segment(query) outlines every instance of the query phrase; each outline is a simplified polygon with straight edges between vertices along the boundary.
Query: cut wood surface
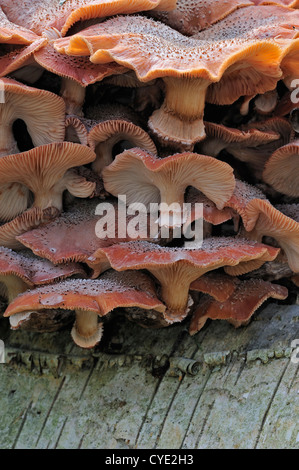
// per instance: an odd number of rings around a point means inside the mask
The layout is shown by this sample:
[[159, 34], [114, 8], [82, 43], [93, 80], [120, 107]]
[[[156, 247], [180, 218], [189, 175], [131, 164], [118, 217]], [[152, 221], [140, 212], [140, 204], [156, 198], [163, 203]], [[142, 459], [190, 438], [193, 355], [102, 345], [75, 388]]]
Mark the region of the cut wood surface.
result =
[[0, 320], [0, 338], [4, 338], [6, 363], [0, 365], [0, 448], [36, 449], [57, 448], [65, 449], [82, 448], [125, 449], [133, 448], [170, 449], [299, 448], [299, 381], [297, 353], [294, 341], [299, 338], [299, 306], [269, 303], [254, 318], [248, 326], [236, 329], [225, 321], [214, 321], [208, 324], [194, 337], [188, 335], [188, 322], [158, 330], [144, 329], [120, 317], [106, 326], [104, 344], [86, 352], [73, 344], [68, 330], [44, 334], [8, 330], [4, 320]]

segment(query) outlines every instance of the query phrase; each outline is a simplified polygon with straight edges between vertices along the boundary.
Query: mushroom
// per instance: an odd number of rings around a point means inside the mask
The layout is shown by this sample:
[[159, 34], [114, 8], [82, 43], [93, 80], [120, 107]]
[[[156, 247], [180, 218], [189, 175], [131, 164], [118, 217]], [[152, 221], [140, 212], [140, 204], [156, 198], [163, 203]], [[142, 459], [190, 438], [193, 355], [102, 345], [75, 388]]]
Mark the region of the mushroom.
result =
[[53, 93], [43, 90], [27, 86], [14, 80], [7, 78], [2, 78], [1, 82], [4, 89], [4, 103], [0, 103], [0, 157], [18, 152], [17, 144], [13, 136], [12, 125], [16, 119], [22, 119], [26, 125], [34, 146], [44, 145], [53, 142], [61, 142], [64, 140], [65, 128], [64, 124], [65, 118], [65, 107], [62, 99]]
[[[125, 206], [114, 201], [108, 200], [103, 203], [100, 199], [95, 198], [90, 201], [84, 200], [76, 202], [69, 210], [64, 212], [52, 222], [32, 230], [26, 232], [17, 237], [17, 241], [31, 250], [37, 255], [48, 259], [54, 263], [63, 263], [67, 261], [85, 262], [98, 248], [108, 246], [112, 244], [133, 240], [132, 235], [130, 238], [130, 221], [134, 223], [134, 216], [127, 214]], [[154, 241], [150, 236], [150, 222], [147, 216], [144, 227], [139, 219], [139, 227], [139, 238]], [[101, 229], [107, 227], [106, 233], [104, 230], [101, 238]], [[159, 241], [158, 236], [156, 241]]]
[[7, 17], [0, 6], [0, 43], [3, 44], [28, 45], [33, 43], [39, 37], [35, 33], [19, 25], [9, 21]]
[[153, 281], [146, 274], [133, 272], [117, 273], [112, 271], [106, 273], [98, 279], [93, 280], [87, 279], [78, 279], [68, 280], [54, 284], [33, 289], [17, 297], [6, 309], [4, 316], [12, 318], [19, 313], [23, 315], [27, 312], [48, 309], [62, 309], [75, 310], [76, 320], [71, 332], [72, 338], [77, 345], [83, 348], [92, 348], [102, 339], [103, 323], [98, 321], [98, 317], [103, 317], [113, 310], [120, 307], [138, 307], [163, 313], [166, 306], [158, 299]]
[[[299, 12], [280, 7], [266, 6], [261, 7], [250, 6], [236, 11], [207, 29], [188, 38], [162, 23], [140, 16], [127, 16], [110, 19], [82, 31], [70, 37], [57, 39], [53, 45], [58, 51], [69, 55], [90, 56], [91, 63], [100, 64], [114, 61], [134, 70], [139, 80], [145, 82], [161, 77], [165, 86], [165, 99], [160, 109], [154, 111], [148, 123], [151, 130], [162, 141], [182, 144], [190, 148], [205, 137], [203, 118], [205, 101], [218, 104], [230, 104], [245, 95], [260, 94], [273, 89], [282, 75], [279, 65], [286, 46], [274, 40], [281, 33], [287, 40], [296, 37], [296, 27], [299, 23]], [[287, 23], [294, 25], [294, 29], [283, 27]]]
[[9, 303], [19, 294], [25, 291], [29, 288], [38, 285], [47, 284], [75, 275], [86, 276], [85, 272], [79, 264], [75, 263], [71, 263], [55, 266], [49, 261], [38, 257], [28, 250], [17, 253], [8, 248], [0, 247], [0, 282], [5, 285], [5, 293]]
[[252, 5], [252, 1], [246, 0], [231, 0], [227, 1], [219, 0], [197, 0], [195, 3], [194, 0], [177, 0], [176, 7], [174, 10], [168, 12], [162, 11], [157, 11], [149, 12], [146, 14], [166, 24], [172, 28], [187, 36], [191, 36], [202, 30], [206, 29], [213, 24], [224, 18], [239, 8]]
[[235, 280], [235, 288], [231, 295], [223, 301], [216, 300], [207, 295], [200, 300], [197, 308], [192, 316], [189, 328], [189, 334], [193, 335], [202, 329], [208, 319], [215, 319], [227, 320], [236, 327], [247, 324], [251, 317], [256, 311], [266, 300], [270, 298], [282, 300], [286, 299], [288, 295], [288, 290], [286, 287], [261, 280], [253, 279], [243, 281]]
[[292, 197], [299, 197], [299, 140], [295, 140], [277, 149], [267, 161], [263, 173], [263, 180], [270, 185], [277, 191]]
[[140, 118], [128, 108], [120, 105], [103, 105], [98, 111], [96, 117], [96, 123], [90, 129], [88, 135], [88, 144], [95, 152], [97, 156], [96, 160], [93, 162], [92, 167], [96, 173], [101, 174], [104, 167], [108, 166], [113, 160], [113, 147], [124, 140], [126, 148], [134, 147], [138, 147], [156, 155], [157, 150], [155, 145], [148, 133], [144, 131], [140, 125]]
[[208, 295], [212, 297], [218, 301], [223, 302], [230, 298], [230, 297], [236, 289], [236, 285], [241, 281], [236, 277], [230, 276], [224, 273], [220, 272], [212, 271], [202, 276], [191, 283], [190, 288], [191, 291], [200, 292]]
[[46, 209], [42, 209], [35, 207], [24, 212], [20, 215], [9, 222], [4, 224], [0, 225], [0, 245], [11, 249], [16, 250], [24, 249], [24, 245], [23, 245], [17, 240], [17, 236], [21, 235], [21, 234], [33, 229], [42, 224], [46, 224], [52, 220], [58, 215], [59, 211], [55, 208], [50, 207]]
[[34, 207], [39, 207], [42, 209], [49, 207], [55, 207], [60, 210], [62, 209], [62, 199], [63, 193], [66, 189], [73, 195], [77, 197], [88, 197], [92, 195], [95, 188], [95, 184], [78, 175], [70, 169], [94, 161], [95, 156], [94, 152], [89, 148], [82, 145], [68, 142], [61, 142], [40, 146], [23, 153], [13, 155], [9, 155], [0, 159], [0, 185], [12, 183], [18, 183], [23, 185], [30, 189], [34, 196]]
[[[128, 204], [144, 205], [148, 209], [152, 203], [160, 203], [160, 225], [179, 226], [185, 222], [183, 212], [184, 194], [187, 187], [191, 186], [196, 188], [206, 195], [215, 204], [218, 209], [222, 209], [234, 191], [235, 181], [232, 168], [227, 164], [208, 156], [187, 152], [177, 154], [161, 159], [141, 149], [133, 148], [119, 154], [111, 164], [102, 171], [105, 190], [114, 195], [125, 194]], [[169, 217], [169, 209], [172, 213], [172, 217]]]
[[67, 141], [75, 143], [79, 143], [86, 146], [88, 145], [88, 128], [85, 123], [83, 119], [75, 115], [67, 115], [65, 122], [65, 141]]
[[165, 11], [171, 10], [175, 8], [176, 0], [129, 0], [131, 1], [123, 0], [77, 0], [73, 1], [57, 0], [33, 0], [27, 5], [25, 4], [20, 10], [20, 5], [16, 4], [10, 0], [1, 0], [0, 4], [8, 18], [12, 21], [25, 27], [41, 36], [46, 30], [55, 30], [64, 36], [74, 23], [94, 18], [102, 18], [119, 14], [128, 14], [146, 10], [155, 9]]
[[279, 210], [272, 205], [268, 200], [262, 199], [252, 199], [247, 205], [245, 210], [246, 216], [244, 225], [246, 231], [241, 235], [254, 240], [261, 241], [264, 236], [272, 237], [283, 250], [287, 258], [288, 263], [290, 267], [295, 273], [299, 272], [299, 227], [298, 204], [297, 206], [297, 215], [296, 219], [292, 218], [295, 212], [290, 212], [291, 216], [286, 215], [290, 210], [289, 205], [280, 205]]
[[[102, 272], [111, 267], [117, 271], [134, 270], [148, 270], [159, 282], [161, 286], [161, 297], [167, 308], [164, 316], [169, 323], [180, 321], [185, 318], [189, 310], [188, 299], [190, 284], [205, 273], [223, 266], [234, 266], [241, 263], [244, 274], [251, 270], [253, 260], [259, 267], [263, 262], [275, 259], [279, 252], [279, 249], [247, 240], [237, 239], [230, 237], [213, 237], [203, 240], [201, 249], [193, 249], [162, 247], [148, 242], [137, 241], [129, 242], [98, 249], [86, 262], [93, 270], [93, 277], [97, 277]], [[246, 268], [247, 262], [249, 267], [247, 272]]]

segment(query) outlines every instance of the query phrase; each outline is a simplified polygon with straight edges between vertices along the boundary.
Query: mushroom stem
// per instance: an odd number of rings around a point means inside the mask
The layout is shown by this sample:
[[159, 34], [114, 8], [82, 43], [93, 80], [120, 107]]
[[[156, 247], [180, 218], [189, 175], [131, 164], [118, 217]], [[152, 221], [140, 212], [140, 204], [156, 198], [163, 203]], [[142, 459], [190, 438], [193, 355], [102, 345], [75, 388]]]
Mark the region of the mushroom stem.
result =
[[198, 268], [192, 269], [191, 265], [189, 270], [186, 270], [186, 266], [179, 263], [166, 270], [158, 269], [149, 269], [150, 272], [157, 278], [161, 285], [161, 298], [168, 308], [164, 313], [165, 319], [171, 323], [178, 321], [182, 321], [187, 315], [189, 311], [189, 291], [191, 282], [198, 278], [206, 272], [206, 270], [202, 269], [202, 274]]
[[85, 98], [85, 88], [75, 81], [68, 78], [64, 77], [62, 78], [60, 94], [64, 100], [66, 105], [66, 114], [72, 115], [73, 114], [79, 116], [83, 116], [82, 108]]
[[165, 94], [165, 98], [161, 108], [155, 111], [150, 118], [149, 125], [152, 131], [163, 139], [173, 141], [187, 146], [191, 146], [205, 137], [204, 125], [203, 120], [206, 92], [211, 82], [209, 80], [201, 78], [171, 77], [162, 77], [166, 88]]
[[219, 139], [213, 138], [209, 138], [208, 136], [202, 143], [200, 148], [200, 152], [205, 155], [215, 157], [225, 148], [225, 144]]
[[56, 191], [55, 185], [50, 191], [38, 191], [35, 193], [35, 197], [33, 207], [37, 207], [41, 209], [45, 209], [49, 207], [56, 207], [60, 212], [63, 208], [62, 193], [65, 188], [61, 189], [59, 186]]
[[17, 143], [14, 138], [12, 130], [13, 116], [11, 112], [11, 108], [5, 104], [0, 104], [0, 114], [1, 118], [0, 125], [0, 157], [20, 152], [17, 146]]
[[77, 309], [75, 310], [76, 316], [76, 320], [73, 327], [71, 331], [71, 335], [75, 343], [79, 346], [85, 348], [91, 348], [102, 339], [103, 329], [102, 323], [98, 323], [98, 313], [91, 311], [86, 311]]
[[92, 168], [97, 174], [101, 175], [103, 168], [109, 165], [113, 160], [113, 155], [112, 153], [114, 145], [125, 138], [122, 134], [117, 134], [106, 140], [96, 145], [95, 151], [97, 156], [96, 160], [92, 164]]
[[160, 210], [159, 225], [172, 227], [179, 226], [179, 227], [185, 223], [187, 219], [186, 214], [183, 213], [184, 196], [184, 192], [181, 188], [176, 185], [168, 185], [164, 184], [161, 184], [160, 191], [161, 202], [160, 203]]
[[28, 286], [23, 280], [16, 276], [12, 275], [0, 275], [0, 282], [4, 284], [6, 289], [6, 294], [8, 302], [9, 303], [10, 303], [20, 294], [24, 292], [28, 289]]

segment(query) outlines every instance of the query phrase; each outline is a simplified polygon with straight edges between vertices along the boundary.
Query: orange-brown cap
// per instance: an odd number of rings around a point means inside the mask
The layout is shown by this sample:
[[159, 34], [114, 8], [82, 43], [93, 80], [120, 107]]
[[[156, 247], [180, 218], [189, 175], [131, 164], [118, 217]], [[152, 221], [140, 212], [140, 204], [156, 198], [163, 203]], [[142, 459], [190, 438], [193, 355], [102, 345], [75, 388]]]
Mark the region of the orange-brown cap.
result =
[[19, 242], [16, 237], [32, 229], [37, 227], [42, 224], [45, 224], [53, 220], [59, 213], [58, 209], [50, 207], [46, 209], [42, 209], [35, 207], [27, 210], [12, 220], [0, 226], [0, 245], [11, 249], [16, 250], [24, 249], [24, 245]]
[[[190, 285], [193, 281], [208, 272], [223, 266], [235, 266], [242, 263], [244, 273], [251, 270], [253, 260], [258, 260], [263, 257], [263, 261], [274, 260], [280, 250], [269, 246], [244, 239], [237, 239], [233, 237], [211, 237], [203, 240], [202, 247], [197, 249], [174, 248], [164, 247], [147, 242], [138, 241], [119, 244], [97, 250], [86, 262], [94, 271], [95, 278], [101, 272], [111, 267], [117, 271], [136, 270], [148, 270], [157, 278], [161, 286], [161, 297], [167, 306], [165, 317], [170, 323], [182, 320], [188, 313], [188, 297]], [[248, 271], [246, 271], [246, 263], [248, 263]]]
[[88, 197], [92, 195], [95, 188], [95, 183], [89, 182], [84, 178], [71, 171], [72, 168], [89, 163], [94, 160], [95, 156], [94, 152], [89, 148], [82, 145], [68, 142], [62, 142], [39, 146], [21, 154], [9, 155], [0, 159], [0, 184], [15, 183], [19, 183], [30, 189], [34, 195], [34, 206], [43, 209], [50, 207], [55, 207], [62, 210], [62, 196], [64, 191], [67, 190], [73, 195], [77, 197]]
[[293, 10], [275, 6], [263, 7], [249, 6], [234, 12], [208, 29], [189, 38], [163, 24], [141, 16], [125, 16], [113, 18], [84, 30], [70, 37], [58, 39], [53, 46], [60, 52], [71, 55], [88, 56], [93, 63], [99, 64], [114, 61], [135, 71], [138, 78], [142, 81], [148, 81], [161, 76], [165, 85], [165, 99], [160, 109], [156, 110], [149, 119], [149, 127], [164, 143], [169, 141], [182, 143], [189, 147], [204, 138], [203, 116], [205, 99], [211, 103], [222, 104], [230, 104], [241, 96], [262, 93], [274, 89], [282, 74], [279, 66], [286, 43], [281, 44], [274, 39], [281, 35], [289, 41], [297, 35], [295, 30], [283, 27], [287, 23], [299, 26], [299, 13]]
[[287, 288], [282, 286], [261, 280], [253, 279], [249, 280], [236, 282], [235, 289], [228, 299], [224, 301], [215, 300], [208, 296], [202, 297], [197, 308], [193, 314], [189, 329], [190, 336], [196, 334], [204, 325], [208, 319], [214, 319], [227, 320], [236, 327], [247, 324], [251, 317], [262, 304], [269, 298], [283, 300], [287, 298], [288, 294]]
[[88, 144], [95, 152], [97, 157], [92, 166], [93, 170], [100, 174], [105, 166], [109, 165], [113, 160], [113, 147], [118, 143], [122, 141], [126, 141], [126, 148], [134, 147], [138, 147], [154, 154], [158, 152], [153, 141], [148, 134], [141, 126], [139, 116], [126, 106], [116, 105], [103, 105], [98, 111], [96, 117], [96, 121], [89, 131], [88, 136]]
[[263, 180], [270, 185], [277, 191], [292, 197], [299, 197], [299, 140], [295, 140], [277, 149], [267, 161], [263, 173]]
[[69, 280], [31, 290], [17, 297], [6, 309], [5, 316], [10, 316], [31, 311], [37, 311], [47, 309], [68, 309], [76, 311], [76, 321], [71, 333], [73, 339], [78, 346], [85, 348], [90, 348], [96, 345], [102, 337], [102, 323], [98, 323], [98, 316], [103, 317], [116, 308], [121, 307], [138, 307], [148, 310], [165, 311], [165, 305], [158, 299], [152, 279], [144, 273], [131, 272], [121, 273], [110, 271], [97, 280], [83, 279], [77, 279]]
[[[103, 203], [100, 199], [94, 198], [91, 200], [79, 200], [68, 210], [64, 212], [53, 221], [35, 229], [26, 232], [17, 237], [17, 241], [33, 251], [37, 255], [48, 259], [54, 263], [62, 263], [69, 261], [86, 262], [87, 258], [93, 254], [98, 248], [108, 246], [112, 244], [129, 241], [134, 238], [129, 236], [128, 229], [129, 224], [135, 217], [120, 211], [125, 210], [125, 205], [122, 209], [115, 200], [106, 200], [98, 209], [98, 204]], [[139, 237], [146, 240], [150, 239], [149, 223], [147, 218], [144, 228], [139, 219]], [[104, 229], [101, 238], [101, 227]], [[108, 228], [105, 233], [105, 223]]]
[[219, 0], [197, 0], [195, 3], [194, 0], [177, 0], [176, 8], [169, 12], [149, 12], [147, 15], [155, 18], [183, 34], [189, 36], [193, 35], [219, 21], [227, 16], [237, 9], [246, 6], [252, 5], [251, 0], [231, 0], [227, 1]]
[[9, 0], [1, 0], [0, 4], [8, 18], [12, 21], [22, 25], [40, 35], [52, 29], [64, 36], [71, 26], [77, 22], [94, 18], [101, 18], [121, 14], [126, 14], [138, 12], [151, 9], [170, 10], [175, 7], [176, 0], [83, 0], [75, 0], [70, 1], [60, 0], [33, 0], [26, 4], [20, 9], [20, 5]]
[[[172, 155], [161, 159], [141, 149], [133, 148], [119, 154], [111, 164], [103, 170], [102, 174], [105, 188], [108, 192], [114, 195], [126, 194], [128, 204], [143, 204], [148, 208], [151, 203], [164, 203], [165, 207], [161, 207], [160, 224], [169, 226], [182, 225], [181, 215], [185, 191], [188, 186], [192, 186], [199, 190], [215, 203], [218, 209], [222, 209], [231, 196], [235, 186], [235, 180], [232, 169], [229, 165], [214, 158], [189, 152]], [[170, 208], [173, 203], [177, 206], [172, 208], [173, 215], [172, 220], [166, 220], [163, 214]]]

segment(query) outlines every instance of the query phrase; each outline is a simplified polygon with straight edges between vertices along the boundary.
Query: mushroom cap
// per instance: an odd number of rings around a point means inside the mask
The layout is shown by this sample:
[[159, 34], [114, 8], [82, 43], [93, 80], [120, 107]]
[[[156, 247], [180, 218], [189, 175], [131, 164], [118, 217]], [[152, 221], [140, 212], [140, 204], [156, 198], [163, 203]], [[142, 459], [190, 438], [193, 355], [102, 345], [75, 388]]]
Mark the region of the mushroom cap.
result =
[[139, 116], [127, 107], [116, 105], [103, 105], [100, 110], [95, 114], [96, 122], [90, 128], [88, 136], [88, 144], [97, 153], [97, 158], [92, 166], [95, 171], [100, 172], [102, 168], [113, 161], [112, 149], [115, 144], [123, 140], [129, 143], [133, 147], [138, 147], [152, 153], [156, 154], [157, 150], [155, 144], [148, 134], [141, 126]]
[[53, 142], [61, 142], [64, 140], [65, 128], [65, 105], [62, 98], [50, 92], [25, 85], [9, 78], [2, 78], [1, 82], [4, 87], [5, 99], [5, 103], [1, 104], [2, 109], [10, 109], [11, 119], [22, 119], [26, 125], [34, 146], [44, 145]]
[[158, 298], [155, 291], [155, 287], [150, 277], [143, 273], [130, 272], [122, 273], [118, 273], [111, 271], [106, 273], [98, 279], [93, 280], [87, 279], [74, 279], [36, 288], [26, 292], [25, 295], [19, 295], [7, 308], [4, 315], [7, 317], [19, 313], [34, 310], [53, 309], [68, 309], [94, 312], [101, 316], [105, 316], [112, 310], [119, 307], [128, 307], [137, 306], [146, 309], [153, 309], [163, 313], [165, 306]]
[[69, 56], [61, 54], [54, 49], [52, 43], [49, 43], [34, 51], [34, 60], [43, 68], [59, 76], [71, 79], [85, 87], [89, 85], [102, 80], [111, 75], [124, 73], [128, 69], [116, 63], [100, 64], [101, 65], [92, 64], [87, 57]]
[[146, 15], [152, 17], [168, 25], [172, 28], [187, 36], [191, 36], [224, 18], [237, 9], [246, 6], [252, 5], [252, 2], [248, 0], [231, 0], [227, 1], [219, 0], [210, 0], [206, 1], [202, 0], [197, 0], [195, 3], [194, 0], [177, 0], [176, 8], [169, 12], [150, 12]]
[[17, 236], [42, 224], [47, 223], [52, 220], [57, 216], [59, 212], [57, 208], [50, 207], [46, 209], [42, 209], [35, 207], [27, 210], [12, 220], [0, 226], [0, 245], [14, 250], [24, 249], [24, 246], [17, 240]]
[[[186, 267], [186, 271], [188, 271], [188, 267], [195, 268], [195, 276], [190, 283], [204, 273], [218, 268], [224, 266], [233, 266], [237, 265], [241, 262], [245, 264], [266, 255], [272, 260], [277, 256], [279, 249], [245, 239], [237, 239], [233, 237], [212, 237], [203, 240], [201, 249], [191, 249], [164, 247], [148, 242], [138, 241], [134, 241], [112, 245], [108, 247], [98, 249], [86, 262], [94, 271], [93, 277], [99, 274], [103, 270], [107, 269], [109, 265], [114, 269], [118, 271], [122, 271], [130, 269], [147, 269], [159, 276], [163, 268], [168, 269], [176, 265], [181, 265]], [[180, 271], [178, 275], [180, 278]]]
[[0, 247], [0, 273], [2, 276], [9, 275], [14, 275], [22, 279], [27, 284], [30, 286], [46, 284], [69, 277], [75, 274], [78, 274], [85, 277], [86, 274], [82, 267], [77, 263], [71, 263], [55, 266], [49, 261], [38, 257], [28, 250], [23, 251], [18, 253], [8, 248]]
[[299, 140], [291, 142], [276, 150], [268, 160], [265, 165], [263, 173], [263, 180], [270, 185], [277, 191], [292, 197], [299, 197]]
[[278, 5], [285, 6], [291, 8], [299, 8], [299, 1], [297, 0], [250, 0], [256, 5]]
[[[161, 159], [141, 149], [134, 148], [117, 155], [115, 159], [102, 173], [105, 189], [113, 195], [126, 194], [128, 204], [135, 203], [142, 203], [146, 205], [151, 203], [168, 202], [181, 202], [186, 188], [192, 186], [204, 193], [220, 209], [224, 208], [225, 203], [232, 195], [235, 185], [235, 181], [232, 168], [226, 163], [210, 157], [189, 152], [177, 154]], [[170, 194], [174, 194], [172, 200], [170, 201]], [[167, 196], [169, 201], [164, 201]], [[161, 197], [163, 191], [165, 196]]]
[[[0, 159], [0, 184], [9, 183], [20, 183], [28, 187], [34, 193], [35, 198], [41, 200], [41, 205], [45, 205], [42, 209], [52, 205], [51, 198], [57, 196], [55, 187], [64, 177], [66, 178], [64, 185], [56, 190], [62, 196], [63, 189], [67, 189], [74, 195], [80, 197], [87, 197], [87, 193], [92, 194], [96, 183], [89, 183], [84, 178], [68, 173], [68, 177], [65, 176], [66, 172], [70, 169], [85, 164], [89, 163], [94, 160], [95, 156], [94, 152], [89, 148], [82, 145], [68, 142], [60, 142], [40, 146], [19, 154], [9, 155]], [[81, 188], [86, 190], [81, 196], [80, 189]], [[36, 206], [39, 206], [36, 200], [35, 201]]]
[[35, 41], [39, 37], [35, 33], [23, 27], [13, 23], [9, 21], [7, 17], [0, 6], [0, 40], [1, 44], [5, 43], [6, 44], [21, 44], [28, 45]]
[[46, 45], [48, 39], [39, 37], [29, 45], [22, 46], [18, 45], [12, 47], [7, 47], [7, 51], [5, 51], [5, 47], [2, 45], [2, 52], [0, 58], [0, 78], [8, 75], [24, 66], [31, 64], [34, 61], [33, 56], [34, 52]]
[[246, 236], [252, 239], [261, 240], [263, 236], [269, 236], [275, 239], [286, 255], [290, 268], [295, 272], [299, 272], [299, 221], [293, 219], [274, 207], [269, 201], [260, 199], [253, 199], [246, 205], [246, 217], [247, 221], [245, 227], [247, 231]]
[[240, 281], [236, 284], [235, 289], [228, 299], [224, 301], [215, 300], [210, 297], [206, 296], [200, 301], [198, 306], [191, 319], [189, 330], [190, 335], [197, 333], [204, 325], [207, 319], [222, 319], [230, 321], [236, 327], [246, 324], [254, 313], [268, 298], [272, 298], [282, 300], [286, 299], [288, 295], [288, 291], [285, 287], [258, 279], [252, 279], [244, 281]]
[[[108, 217], [104, 214], [100, 214], [97, 210], [97, 207], [102, 201], [96, 198], [89, 200], [76, 201], [75, 205], [51, 222], [47, 224], [22, 234], [17, 239], [18, 242], [30, 249], [37, 255], [48, 259], [54, 263], [63, 263], [67, 261], [86, 262], [87, 258], [93, 254], [99, 248], [124, 241], [132, 240], [126, 230], [126, 236], [119, 234], [118, 219], [118, 206], [116, 202], [109, 200], [105, 201], [104, 206], [108, 209], [108, 202], [114, 210]], [[103, 216], [110, 229], [115, 223], [115, 233], [114, 237], [99, 238], [97, 235], [97, 224]], [[147, 239], [148, 227], [140, 227], [141, 236]], [[133, 217], [127, 215], [125, 220], [122, 224], [122, 229]]]
[[[228, 68], [239, 61], [246, 61], [248, 68], [253, 67], [255, 72], [244, 74], [236, 66], [224, 84], [226, 89], [217, 90], [213, 89], [208, 96], [214, 103], [216, 90], [218, 98], [226, 90], [225, 101], [229, 104], [241, 96], [256, 93], [262, 93], [274, 88], [281, 75], [279, 66], [283, 48], [272, 40], [279, 34], [291, 40], [296, 34], [282, 26], [287, 21], [295, 25], [299, 23], [299, 12], [279, 7], [248, 7], [236, 11], [218, 23], [190, 38], [183, 35], [161, 23], [141, 16], [130, 16], [116, 17], [81, 31], [73, 36], [56, 40], [54, 46], [57, 51], [71, 55], [89, 56], [93, 63], [107, 63], [114, 61], [134, 70], [140, 81], [147, 81], [160, 77], [182, 77], [203, 78], [212, 82], [218, 82]], [[237, 75], [242, 76], [244, 80], [237, 86]], [[227, 83], [234, 78], [233, 86]]]
[[10, 0], [1, 0], [0, 5], [10, 20], [22, 25], [40, 35], [45, 31], [49, 29], [54, 29], [65, 35], [72, 25], [76, 22], [94, 18], [101, 18], [118, 14], [126, 14], [133, 13], [145, 10], [156, 9], [168, 10], [175, 8], [175, 0], [129, 0], [90, 0], [32, 0], [23, 2], [22, 9], [15, 3]]
[[65, 122], [65, 140], [70, 142], [79, 143], [86, 146], [88, 145], [88, 129], [84, 122], [84, 118], [81, 118], [75, 115], [67, 115]]
[[204, 275], [192, 282], [190, 286], [190, 290], [203, 293], [208, 294], [215, 299], [221, 302], [226, 301], [232, 295], [235, 290], [237, 285], [241, 281], [236, 277], [230, 276], [224, 273], [213, 271]]

